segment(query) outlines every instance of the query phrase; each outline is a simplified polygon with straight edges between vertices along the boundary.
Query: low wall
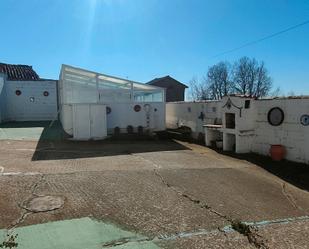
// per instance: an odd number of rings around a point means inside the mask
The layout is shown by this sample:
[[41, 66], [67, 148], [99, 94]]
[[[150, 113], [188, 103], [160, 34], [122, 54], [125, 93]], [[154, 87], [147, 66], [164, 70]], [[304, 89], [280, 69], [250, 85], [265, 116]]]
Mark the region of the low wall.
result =
[[[256, 119], [255, 138], [252, 147], [252, 151], [264, 155], [268, 155], [271, 144], [280, 144], [285, 146], [287, 151], [286, 159], [294, 161], [303, 162], [309, 164], [309, 126], [302, 125], [300, 121], [302, 115], [309, 114], [309, 99], [275, 99], [271, 100], [262, 100], [256, 101], [257, 112]], [[282, 124], [278, 126], [273, 126], [269, 124], [267, 114], [272, 107], [278, 107], [282, 109], [284, 113], [284, 120]]]
[[[301, 122], [302, 115], [309, 115], [309, 98], [284, 98], [264, 100], [257, 100], [248, 98], [233, 96], [226, 96], [221, 101], [211, 102], [178, 102], [166, 104], [166, 122], [167, 128], [177, 128], [181, 126], [187, 126], [191, 128], [194, 137], [199, 133], [204, 133], [203, 124], [214, 124], [215, 120], [222, 120], [222, 127], [219, 131], [224, 135], [223, 140], [230, 135], [235, 135], [235, 146], [229, 145], [223, 147], [230, 148], [235, 147], [237, 153], [243, 153], [252, 152], [268, 156], [271, 145], [278, 144], [285, 146], [287, 152], [286, 159], [293, 161], [309, 164], [309, 125], [305, 126]], [[281, 108], [284, 114], [284, 120], [280, 126], [272, 126], [268, 121], [268, 112], [275, 107]], [[226, 113], [231, 113], [235, 114], [235, 129], [226, 128]], [[250, 105], [246, 107], [245, 102], [250, 100]], [[202, 112], [204, 116], [204, 120], [200, 119]]]
[[[134, 130], [137, 131], [138, 126], [142, 126], [145, 130], [156, 131], [160, 131], [165, 130], [165, 103], [155, 102], [136, 102], [132, 103], [103, 103], [108, 107], [110, 111], [107, 115], [107, 128], [108, 134], [114, 134], [114, 127], [119, 127], [121, 132], [127, 133], [127, 126], [133, 126]], [[60, 119], [64, 129], [68, 134], [73, 135], [73, 112], [72, 105], [68, 104], [63, 104], [65, 105], [61, 105]], [[134, 106], [138, 105], [142, 108], [138, 112], [134, 110]], [[149, 108], [148, 110], [147, 105]]]
[[166, 103], [166, 127], [170, 129], [175, 129], [184, 126], [190, 127], [192, 131], [194, 136], [196, 136], [200, 133], [204, 133], [203, 129], [203, 125], [208, 123], [214, 124], [215, 120], [221, 119], [221, 101], [210, 101], [208, 102], [172, 102]]
[[5, 113], [5, 90], [4, 86], [5, 80], [5, 75], [0, 73], [0, 124], [4, 118], [5, 114], [4, 111]]
[[53, 120], [57, 119], [57, 82], [52, 80], [32, 81], [7, 81], [7, 79], [4, 83], [4, 94], [1, 96], [2, 102], [1, 106], [5, 108], [2, 109], [2, 121], [36, 121]]

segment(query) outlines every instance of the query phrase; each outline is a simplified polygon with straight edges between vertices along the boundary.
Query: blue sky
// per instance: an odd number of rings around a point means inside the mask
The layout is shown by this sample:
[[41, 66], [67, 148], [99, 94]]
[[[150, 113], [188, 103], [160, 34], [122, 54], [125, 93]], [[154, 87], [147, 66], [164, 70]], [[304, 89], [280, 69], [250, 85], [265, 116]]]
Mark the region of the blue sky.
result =
[[0, 5], [0, 20], [1, 26], [0, 47], [0, 62], [27, 64], [33, 65], [41, 77], [58, 78], [61, 63], [68, 64], [108, 74], [144, 82], [160, 76], [169, 75], [187, 84], [193, 76], [202, 77], [207, 71], [208, 67], [221, 60], [232, 61], [242, 56], [254, 57], [265, 62], [274, 81], [274, 86], [280, 86], [284, 93], [292, 91], [297, 94], [309, 94], [309, 24], [255, 45], [215, 58], [213, 56], [225, 51], [307, 20], [309, 20], [309, 0], [303, 0], [194, 0], [1, 0]]

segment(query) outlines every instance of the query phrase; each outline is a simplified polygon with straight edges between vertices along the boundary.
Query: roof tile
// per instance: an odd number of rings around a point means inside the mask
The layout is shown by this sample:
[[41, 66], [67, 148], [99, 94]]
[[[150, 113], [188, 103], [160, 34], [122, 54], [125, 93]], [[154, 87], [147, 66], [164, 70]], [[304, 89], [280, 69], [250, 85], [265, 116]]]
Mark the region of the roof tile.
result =
[[8, 80], [18, 80], [23, 81], [32, 80], [30, 81], [40, 80], [40, 78], [37, 73], [33, 70], [32, 66], [24, 65], [16, 65], [10, 64], [0, 63], [0, 73], [3, 73], [7, 75]]

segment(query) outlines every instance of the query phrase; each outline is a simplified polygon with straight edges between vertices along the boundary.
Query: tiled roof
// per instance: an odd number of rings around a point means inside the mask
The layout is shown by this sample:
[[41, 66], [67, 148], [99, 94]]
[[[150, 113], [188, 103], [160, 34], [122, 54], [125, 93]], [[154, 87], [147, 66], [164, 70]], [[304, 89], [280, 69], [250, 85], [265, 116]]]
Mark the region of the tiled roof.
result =
[[40, 78], [36, 72], [32, 69], [32, 66], [24, 65], [17, 65], [0, 63], [0, 73], [3, 73], [7, 75], [8, 80], [18, 80], [23, 81], [32, 80], [40, 80]]

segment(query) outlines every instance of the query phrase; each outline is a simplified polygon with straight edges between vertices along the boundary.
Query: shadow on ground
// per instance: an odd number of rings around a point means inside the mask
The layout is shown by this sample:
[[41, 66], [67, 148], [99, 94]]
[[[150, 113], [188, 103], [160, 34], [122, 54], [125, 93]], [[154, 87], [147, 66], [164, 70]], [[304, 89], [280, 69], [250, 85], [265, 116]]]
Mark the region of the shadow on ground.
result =
[[159, 140], [157, 137], [151, 137], [147, 135], [129, 134], [120, 135], [99, 141], [75, 141], [69, 140], [69, 136], [63, 131], [60, 122], [54, 122], [54, 123], [44, 127], [44, 129], [39, 140], [35, 151], [32, 157], [32, 161], [45, 160], [73, 159], [110, 156], [121, 155], [125, 155], [133, 153], [158, 152], [159, 151], [188, 150], [188, 148], [170, 139]]
[[275, 175], [283, 180], [292, 184], [297, 187], [307, 191], [309, 191], [309, 165], [306, 164], [293, 162], [285, 160], [278, 162], [274, 161], [269, 157], [255, 154], [251, 153], [245, 154], [237, 154], [229, 152], [217, 151], [221, 154], [227, 155], [238, 159], [245, 160], [254, 164], [258, 166]]

